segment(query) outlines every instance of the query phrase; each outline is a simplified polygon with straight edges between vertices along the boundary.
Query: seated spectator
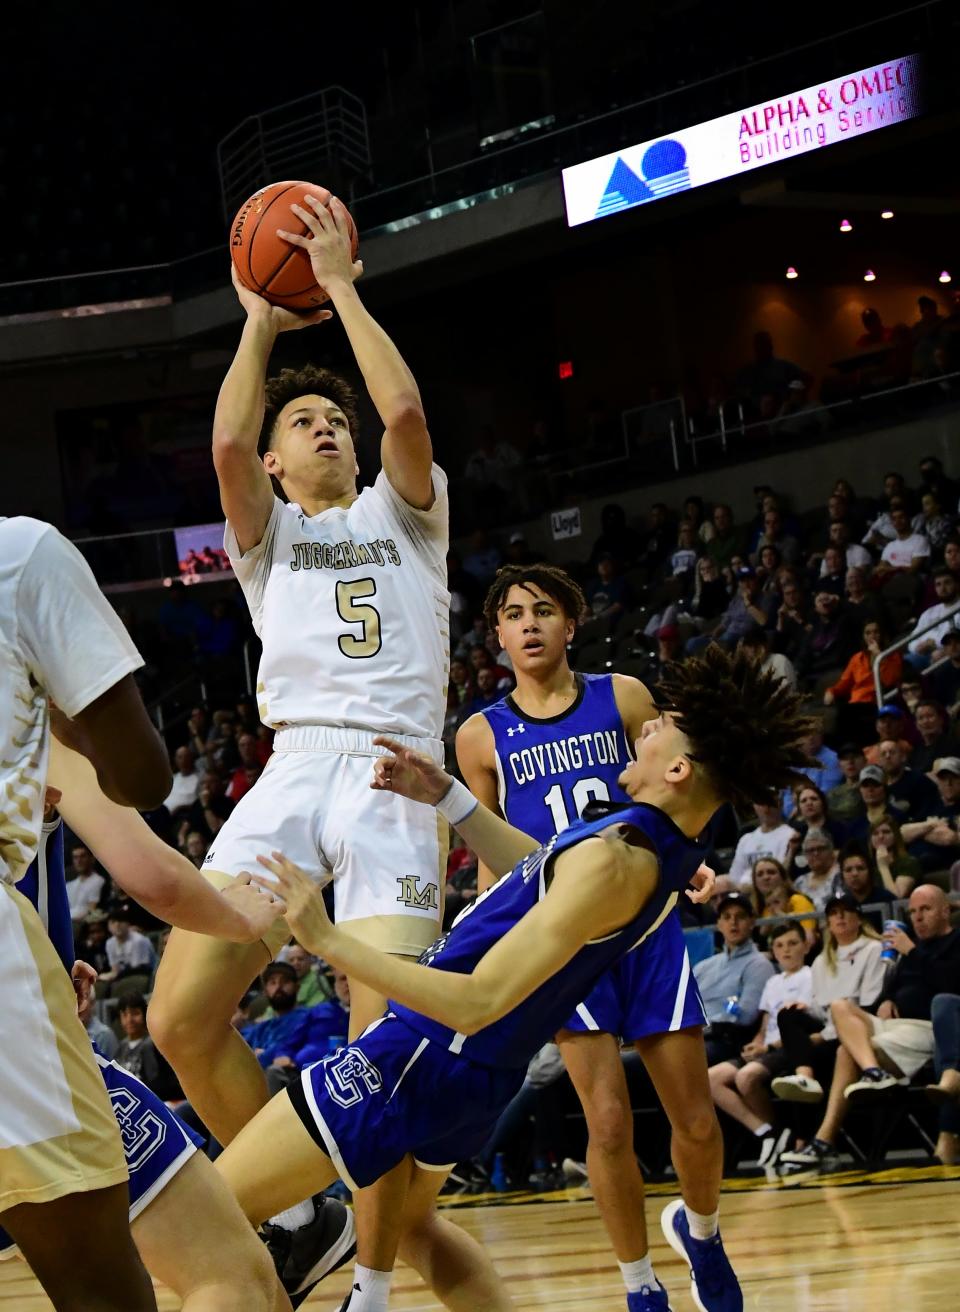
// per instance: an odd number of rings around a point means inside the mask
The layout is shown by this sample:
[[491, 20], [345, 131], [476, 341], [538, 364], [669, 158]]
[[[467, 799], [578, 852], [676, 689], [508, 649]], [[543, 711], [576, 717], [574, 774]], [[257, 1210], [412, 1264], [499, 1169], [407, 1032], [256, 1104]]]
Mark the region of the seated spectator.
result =
[[866, 351], [886, 345], [890, 339], [890, 330], [884, 326], [879, 312], [872, 308], [866, 308], [861, 313], [861, 321], [865, 330], [856, 341], [856, 349]]
[[187, 832], [194, 831], [201, 833], [208, 842], [212, 841], [223, 825], [233, 809], [234, 803], [224, 795], [224, 781], [218, 773], [210, 771], [203, 778], [199, 787], [197, 799], [183, 816], [180, 823], [180, 832], [184, 838]]
[[92, 854], [84, 845], [77, 843], [71, 849], [71, 864], [66, 876], [66, 887], [71, 917], [75, 932], [90, 912], [100, 905], [106, 882], [103, 876], [97, 872]]
[[617, 503], [609, 503], [601, 509], [601, 532], [593, 544], [588, 564], [595, 565], [602, 555], [609, 555], [629, 566], [638, 560], [641, 550], [641, 540], [639, 535], [628, 527], [625, 513], [622, 506]]
[[814, 596], [814, 612], [812, 621], [806, 633], [805, 641], [796, 661], [798, 670], [803, 677], [814, 680], [842, 670], [856, 648], [856, 640], [851, 631], [850, 622], [841, 600], [836, 593], [818, 583]]
[[[807, 832], [812, 828], [829, 834], [835, 844], [839, 845], [846, 840], [847, 834], [846, 829], [840, 824], [830, 819], [826, 793], [811, 781], [795, 787], [796, 808], [789, 822], [796, 832], [795, 848], [800, 846]], [[804, 862], [796, 855], [793, 864], [795, 873], [804, 869]]]
[[923, 870], [929, 872], [946, 869], [960, 858], [960, 833], [957, 828], [960, 817], [960, 758], [952, 756], [936, 760], [934, 767], [934, 774], [939, 797], [935, 813], [921, 821], [903, 824], [901, 832], [910, 854], [919, 861]]
[[712, 519], [706, 519], [703, 498], [698, 495], [694, 494], [687, 497], [683, 504], [682, 518], [692, 524], [698, 545], [703, 547], [716, 536], [716, 529]]
[[799, 581], [795, 578], [784, 580], [781, 584], [781, 602], [776, 613], [776, 640], [779, 648], [794, 664], [804, 652], [812, 622], [808, 604]]
[[912, 752], [913, 744], [907, 736], [907, 718], [902, 707], [895, 703], [888, 702], [877, 709], [874, 725], [877, 735], [877, 741], [864, 748], [864, 754], [868, 764], [880, 764], [880, 748], [889, 741], [898, 745], [905, 758], [909, 758]]
[[191, 808], [197, 797], [200, 784], [200, 776], [196, 770], [194, 753], [190, 746], [182, 745], [174, 753], [175, 770], [171, 790], [164, 802], [165, 807], [173, 819], [180, 819], [180, 814]]
[[[854, 844], [844, 849], [840, 856], [840, 870], [842, 886], [857, 902], [864, 920], [880, 932], [885, 917], [896, 900], [896, 895], [882, 883], [878, 883], [868, 857]], [[885, 910], [867, 912], [864, 907], [882, 904]]]
[[586, 596], [593, 618], [603, 620], [611, 624], [615, 623], [631, 604], [632, 598], [630, 587], [619, 574], [617, 563], [611, 555], [602, 555], [597, 562], [597, 577], [586, 587]]
[[455, 690], [459, 704], [462, 705], [473, 698], [475, 690], [472, 668], [463, 660], [453, 659], [450, 666], [450, 687]]
[[121, 998], [118, 1007], [119, 1018], [124, 1037], [117, 1046], [113, 1060], [143, 1082], [161, 1100], [170, 1102], [182, 1100], [184, 1095], [173, 1070], [155, 1046], [147, 1028], [147, 1003], [140, 993], [128, 993]]
[[932, 490], [926, 490], [921, 497], [921, 513], [915, 516], [912, 522], [913, 531], [924, 536], [930, 544], [931, 552], [936, 557], [940, 556], [953, 531], [953, 522], [949, 516], [945, 514], [942, 502], [938, 494]]
[[207, 759], [206, 754], [211, 727], [210, 717], [206, 707], [198, 706], [193, 708], [188, 719], [186, 733], [187, 744], [193, 755], [195, 768], [202, 774], [207, 768]]
[[[868, 574], [872, 568], [873, 558], [867, 549], [851, 541], [851, 530], [848, 522], [844, 520], [832, 520], [828, 530], [828, 545], [837, 548], [843, 555], [844, 570], [857, 568]], [[821, 573], [827, 572], [822, 563]]]
[[678, 531], [677, 546], [670, 556], [670, 573], [680, 590], [679, 595], [686, 597], [692, 593], [694, 587], [695, 573], [700, 548], [695, 525], [690, 521], [681, 521]]
[[757, 541], [755, 551], [750, 555], [751, 562], [755, 567], [759, 562], [760, 553], [765, 545], [777, 547], [783, 564], [796, 565], [801, 562], [801, 550], [798, 540], [785, 531], [781, 515], [779, 510], [767, 510], [763, 517], [763, 531]]
[[869, 824], [869, 839], [877, 869], [884, 886], [899, 899], [908, 898], [923, 872], [919, 860], [908, 853], [900, 827], [891, 816], [885, 814]]
[[675, 540], [669, 508], [661, 501], [651, 507], [647, 519], [647, 532], [638, 563], [646, 568], [651, 573], [658, 572], [667, 560], [673, 547]]
[[759, 1001], [765, 984], [773, 972], [773, 966], [752, 941], [754, 918], [751, 903], [744, 894], [729, 892], [719, 901], [716, 925], [724, 943], [719, 953], [695, 964], [694, 974], [702, 996], [707, 1022], [704, 1034], [709, 1065], [738, 1056], [741, 1048], [754, 1034], [759, 1013]]
[[880, 562], [874, 569], [875, 578], [885, 579], [896, 573], [918, 573], [930, 559], [930, 545], [925, 535], [914, 532], [908, 511], [902, 505], [891, 511], [890, 519], [896, 535], [883, 549]]
[[732, 558], [736, 555], [742, 554], [744, 547], [743, 533], [734, 525], [733, 513], [730, 506], [722, 503], [714, 507], [711, 518], [714, 531], [713, 535], [706, 544], [706, 553], [715, 563], [720, 571], [731, 566]]
[[931, 693], [941, 705], [945, 707], [950, 718], [955, 721], [960, 713], [960, 628], [947, 630], [941, 640], [946, 659], [944, 663], [929, 673], [926, 677]]
[[771, 626], [776, 600], [771, 594], [763, 595], [754, 570], [747, 565], [738, 569], [736, 577], [737, 591], [727, 608], [719, 624], [710, 635], [701, 635], [690, 639], [686, 646], [687, 654], [693, 654], [715, 640], [729, 649], [734, 649], [743, 636], [757, 626], [764, 628]]
[[760, 858], [773, 857], [785, 867], [789, 862], [793, 846], [799, 841], [795, 828], [786, 822], [779, 806], [756, 803], [753, 807], [757, 821], [757, 826], [744, 832], [738, 840], [732, 862], [728, 873], [736, 886], [743, 889], [748, 887], [755, 862]]
[[942, 649], [944, 635], [951, 629], [960, 629], [960, 610], [958, 604], [960, 597], [957, 581], [952, 571], [943, 566], [934, 571], [933, 578], [937, 602], [922, 612], [913, 631], [914, 635], [907, 647], [907, 660], [918, 670], [922, 670], [945, 654]]
[[880, 624], [882, 628], [888, 627], [888, 609], [879, 593], [868, 591], [866, 586], [867, 572], [859, 567], [849, 567], [845, 576], [845, 590], [846, 612], [851, 627], [862, 633], [865, 624], [872, 621]]
[[94, 968], [101, 978], [110, 968], [106, 947], [108, 935], [107, 913], [99, 909], [92, 909], [87, 915], [81, 925], [77, 927], [77, 936], [76, 949], [78, 958]]
[[780, 652], [770, 652], [770, 634], [758, 626], [744, 635], [740, 644], [742, 650], [750, 657], [751, 661], [761, 666], [763, 670], [774, 674], [791, 688], [796, 688], [797, 682], [796, 670], [787, 656]]
[[156, 963], [156, 956], [152, 945], [147, 937], [131, 926], [131, 910], [126, 904], [112, 907], [108, 913], [108, 923], [111, 936], [106, 940], [105, 949], [109, 965], [108, 971], [100, 975], [100, 982], [112, 982], [133, 974], [151, 974]]
[[784, 401], [790, 381], [803, 378], [801, 369], [792, 362], [775, 356], [773, 340], [769, 332], [759, 331], [753, 336], [753, 361], [742, 368], [736, 378], [737, 391], [755, 413], [775, 412]]
[[226, 797], [233, 803], [238, 802], [255, 783], [262, 770], [258, 755], [258, 744], [255, 735], [250, 733], [241, 733], [237, 739], [237, 748], [239, 755], [239, 764], [232, 774], [226, 789]]
[[779, 435], [801, 436], [820, 434], [831, 425], [831, 414], [811, 397], [809, 380], [805, 377], [794, 379], [788, 384], [787, 395], [780, 408], [776, 423], [775, 432]]
[[[282, 950], [282, 958], [295, 969], [298, 981], [296, 1000], [296, 1007], [313, 1007], [331, 998], [331, 990], [326, 978], [319, 973], [317, 959], [298, 943], [294, 942]], [[269, 1014], [265, 1011], [264, 1018]]]
[[934, 1042], [934, 1067], [937, 1083], [926, 1085], [926, 1093], [940, 1108], [939, 1134], [935, 1155], [943, 1165], [956, 1165], [960, 1160], [960, 995], [945, 992], [934, 995], [931, 1006], [931, 1019]]
[[[772, 857], [760, 855], [753, 864], [751, 900], [758, 919], [814, 912], [815, 908], [809, 898], [795, 891], [783, 863]], [[816, 921], [814, 917], [799, 922], [808, 948], [813, 947], [816, 941]], [[770, 930], [761, 927], [758, 931], [770, 946]]]
[[462, 713], [463, 720], [492, 706], [504, 697], [504, 692], [497, 683], [494, 667], [491, 665], [480, 668], [477, 673], [476, 686], [476, 693], [472, 699], [463, 706]]
[[895, 510], [903, 508], [908, 509], [903, 493], [895, 489], [904, 487], [902, 475], [891, 472], [886, 475], [884, 481], [884, 492], [879, 513], [870, 525], [862, 540], [864, 546], [881, 551], [897, 536], [892, 520], [892, 515]]
[[514, 678], [511, 670], [505, 666], [496, 664], [485, 643], [476, 644], [470, 648], [470, 664], [478, 683], [481, 670], [486, 669], [490, 671], [494, 680], [494, 685], [502, 694], [511, 690], [514, 684]]
[[779, 1147], [785, 1146], [786, 1135], [778, 1136], [775, 1126], [776, 1117], [767, 1089], [772, 1078], [792, 1072], [781, 1042], [778, 1017], [784, 1007], [798, 1002], [807, 1010], [812, 1002], [812, 971], [803, 963], [807, 946], [803, 932], [796, 923], [782, 922], [772, 927], [768, 942], [780, 971], [767, 979], [761, 995], [759, 1025], [756, 1033], [742, 1048], [738, 1056], [710, 1067], [709, 1074], [712, 1095], [716, 1106], [748, 1129], [758, 1140], [757, 1162], [761, 1166], [774, 1165]]
[[769, 544], [760, 547], [758, 563], [756, 567], [757, 577], [762, 592], [775, 594], [778, 604], [780, 599], [780, 572], [785, 568], [792, 570], [792, 566], [784, 566], [778, 547]]
[[182, 850], [187, 857], [198, 870], [202, 869], [209, 846], [207, 839], [199, 831], [191, 830], [186, 833]]
[[871, 825], [891, 818], [887, 806], [886, 776], [879, 765], [867, 765], [861, 769], [859, 777], [859, 792], [863, 811], [849, 823], [847, 831], [847, 841], [862, 841], [869, 837]]
[[825, 910], [827, 903], [836, 892], [839, 880], [839, 865], [833, 839], [828, 832], [812, 828], [807, 831], [802, 841], [800, 854], [806, 867], [804, 872], [794, 877], [794, 888], [810, 900], [818, 911]]
[[109, 1059], [113, 1058], [118, 1048], [119, 1040], [114, 1030], [97, 1017], [92, 1001], [82, 1007], [78, 1007], [78, 1015], [92, 1043], [95, 1043], [102, 1054]]
[[897, 741], [885, 741], [879, 745], [877, 753], [879, 766], [884, 770], [887, 792], [887, 808], [901, 824], [927, 818], [941, 806], [941, 800], [937, 788], [927, 776], [906, 766], [906, 757]]
[[865, 813], [860, 791], [860, 775], [866, 761], [861, 748], [853, 743], [847, 743], [838, 748], [837, 757], [844, 777], [842, 782], [836, 785], [826, 793], [828, 817], [846, 827]]
[[885, 970], [880, 937], [872, 927], [863, 923], [857, 902], [847, 893], [841, 892], [830, 899], [825, 909], [826, 921], [823, 932], [823, 949], [811, 966], [811, 1005], [784, 1008], [778, 1016], [786, 1067], [794, 1073], [774, 1078], [772, 1089], [775, 1095], [787, 1101], [802, 1102], [820, 1102], [832, 1073], [838, 1045], [837, 1035], [831, 1014], [831, 1004], [838, 999], [852, 999], [865, 1008], [874, 1006], [884, 985]]
[[701, 626], [720, 617], [726, 609], [729, 602], [729, 592], [716, 563], [708, 554], [700, 557], [697, 563], [694, 597], [689, 605], [688, 612]]
[[257, 1021], [240, 1029], [240, 1033], [252, 1049], [260, 1065], [266, 1070], [276, 1063], [278, 1070], [289, 1070], [293, 1064], [289, 1054], [304, 1043], [309, 1027], [309, 1009], [296, 1006], [300, 982], [296, 970], [286, 961], [274, 960], [267, 965], [261, 975], [261, 986], [269, 1001], [272, 1014], [270, 1019]]
[[878, 1096], [895, 1086], [907, 1082], [935, 1055], [931, 1017], [933, 997], [944, 992], [960, 994], [960, 929], [951, 929], [949, 903], [943, 891], [932, 885], [920, 885], [910, 897], [909, 912], [915, 939], [897, 927], [884, 933], [884, 943], [900, 955], [886, 979], [875, 1016], [849, 998], [839, 998], [830, 1005], [839, 1043], [826, 1114], [812, 1142], [800, 1152], [784, 1155], [783, 1160], [806, 1166], [823, 1166], [835, 1157], [835, 1143], [852, 1100]]
[[[802, 742], [803, 749], [808, 757], [818, 762], [817, 766], [805, 767], [800, 771], [817, 787], [824, 796], [833, 787], [842, 781], [843, 776], [836, 753], [824, 743], [822, 721], [814, 715], [812, 722], [813, 726]], [[791, 817], [796, 808], [796, 789], [785, 790], [783, 797], [785, 814]]]
[[818, 568], [815, 562], [812, 566], [814, 588], [825, 588], [835, 592], [837, 596], [843, 598], [845, 594], [846, 580], [846, 568], [843, 551], [839, 548], [831, 545], [826, 548]]
[[[839, 701], [838, 714], [838, 733], [861, 744], [869, 741], [877, 710], [877, 702], [873, 668], [874, 662], [887, 645], [887, 639], [876, 621], [868, 621], [862, 631], [863, 643], [862, 649], [851, 656], [838, 680], [825, 690], [823, 697], [824, 704], [829, 706]], [[882, 660], [879, 671], [882, 688], [885, 694], [896, 690], [902, 674], [903, 663], [899, 652], [892, 652]]]
[[928, 699], [920, 699], [914, 712], [914, 722], [921, 739], [920, 745], [914, 748], [910, 760], [913, 769], [926, 774], [933, 772], [935, 764], [940, 758], [960, 756], [960, 741], [949, 727], [945, 710], [938, 702]]

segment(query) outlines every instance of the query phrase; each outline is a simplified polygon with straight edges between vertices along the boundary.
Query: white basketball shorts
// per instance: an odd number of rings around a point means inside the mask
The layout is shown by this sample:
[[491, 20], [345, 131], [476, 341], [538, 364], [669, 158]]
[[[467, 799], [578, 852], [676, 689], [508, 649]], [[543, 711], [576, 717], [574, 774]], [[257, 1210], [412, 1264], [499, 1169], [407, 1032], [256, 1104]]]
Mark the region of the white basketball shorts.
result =
[[[258, 782], [241, 799], [207, 852], [203, 871], [235, 876], [245, 872], [264, 873], [255, 858], [278, 850], [319, 882], [334, 879], [335, 922], [348, 932], [385, 951], [416, 956], [439, 934], [447, 852], [447, 826], [432, 807], [370, 788], [375, 757], [383, 753], [373, 745], [373, 732], [324, 726], [300, 726], [277, 731], [274, 752]], [[443, 744], [434, 740], [406, 738], [401, 741], [443, 763]]]

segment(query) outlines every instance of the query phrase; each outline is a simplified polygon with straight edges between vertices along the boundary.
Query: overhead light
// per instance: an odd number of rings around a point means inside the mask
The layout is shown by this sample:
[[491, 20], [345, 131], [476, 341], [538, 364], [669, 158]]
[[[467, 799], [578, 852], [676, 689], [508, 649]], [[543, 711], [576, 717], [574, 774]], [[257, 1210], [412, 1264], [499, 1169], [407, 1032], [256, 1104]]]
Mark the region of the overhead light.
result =
[[868, 269], [863, 276], [863, 280], [866, 282], [872, 282], [876, 280], [876, 274], [872, 269]]
[[943, 270], [939, 275], [938, 281], [943, 284], [950, 283], [952, 280], [951, 274], [947, 270]]
[[848, 232], [852, 230], [853, 226], [849, 219], [843, 218], [840, 223], [839, 228], [841, 232]]
[[884, 209], [880, 215], [881, 219], [888, 220], [894, 218], [894, 211], [890, 209]]
[[[785, 277], [791, 280], [798, 278], [798, 272], [794, 266], [789, 266], [786, 271]], [[945, 280], [941, 275], [941, 281]]]

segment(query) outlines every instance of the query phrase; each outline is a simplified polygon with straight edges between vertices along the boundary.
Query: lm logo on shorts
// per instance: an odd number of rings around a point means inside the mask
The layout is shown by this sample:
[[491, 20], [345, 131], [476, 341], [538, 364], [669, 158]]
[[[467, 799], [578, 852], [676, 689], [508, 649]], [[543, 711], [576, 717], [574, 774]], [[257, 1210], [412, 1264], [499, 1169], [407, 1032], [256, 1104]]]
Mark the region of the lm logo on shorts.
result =
[[396, 879], [400, 886], [400, 891], [396, 899], [411, 909], [427, 909], [435, 911], [439, 909], [437, 884], [431, 882], [421, 891], [419, 887], [419, 876], [403, 876]]

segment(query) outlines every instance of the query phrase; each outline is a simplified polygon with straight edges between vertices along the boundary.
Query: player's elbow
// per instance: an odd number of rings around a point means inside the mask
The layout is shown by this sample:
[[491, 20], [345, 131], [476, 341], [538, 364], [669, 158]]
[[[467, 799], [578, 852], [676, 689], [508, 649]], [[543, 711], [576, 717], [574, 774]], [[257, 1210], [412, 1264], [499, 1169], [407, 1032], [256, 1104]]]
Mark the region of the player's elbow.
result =
[[388, 432], [404, 439], [423, 437], [426, 433], [426, 418], [420, 398], [416, 393], [405, 393], [395, 397], [383, 417]]

